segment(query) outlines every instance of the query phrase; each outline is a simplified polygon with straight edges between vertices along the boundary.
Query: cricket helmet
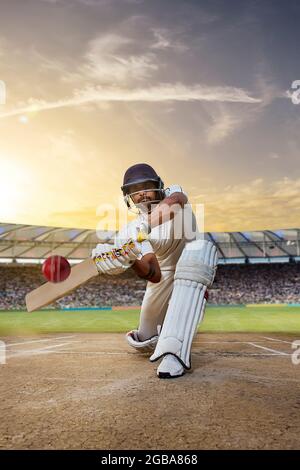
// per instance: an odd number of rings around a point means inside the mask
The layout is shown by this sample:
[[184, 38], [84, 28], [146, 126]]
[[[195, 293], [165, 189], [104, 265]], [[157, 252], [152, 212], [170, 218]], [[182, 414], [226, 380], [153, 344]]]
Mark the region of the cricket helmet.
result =
[[164, 198], [164, 184], [162, 180], [151, 166], [145, 163], [139, 163], [132, 166], [127, 169], [124, 175], [123, 182], [121, 189], [123, 193], [124, 198], [128, 208], [131, 208], [131, 195], [133, 194], [130, 190], [131, 186], [136, 184], [150, 182], [154, 182], [156, 185], [156, 189], [153, 191], [157, 191], [158, 195], [157, 203]]

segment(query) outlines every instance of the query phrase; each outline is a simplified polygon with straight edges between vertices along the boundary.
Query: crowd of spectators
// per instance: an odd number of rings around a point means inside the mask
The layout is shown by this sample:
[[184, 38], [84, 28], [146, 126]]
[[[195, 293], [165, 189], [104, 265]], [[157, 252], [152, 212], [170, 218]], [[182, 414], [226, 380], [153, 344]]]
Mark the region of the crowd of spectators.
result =
[[217, 274], [213, 285], [209, 292], [209, 303], [218, 304], [239, 304], [272, 303], [300, 303], [300, 263], [274, 263], [268, 264], [224, 265], [218, 267]]
[[[215, 281], [209, 292], [209, 303], [214, 304], [278, 303], [300, 303], [300, 264], [293, 263], [283, 264], [240, 265], [219, 265]], [[136, 306], [141, 304], [146, 286], [146, 281], [139, 279], [131, 269], [120, 276], [99, 276], [94, 278], [74, 292], [53, 304], [49, 307], [60, 308], [94, 307], [117, 306]], [[0, 310], [19, 309], [25, 309], [25, 295], [30, 291], [45, 282], [41, 272], [41, 266], [17, 265], [0, 265]]]

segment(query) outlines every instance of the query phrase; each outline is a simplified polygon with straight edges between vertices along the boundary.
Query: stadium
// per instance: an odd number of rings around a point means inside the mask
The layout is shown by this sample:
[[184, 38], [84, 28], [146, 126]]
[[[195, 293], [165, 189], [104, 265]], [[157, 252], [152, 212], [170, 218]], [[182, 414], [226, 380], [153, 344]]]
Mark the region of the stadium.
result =
[[[214, 243], [218, 248], [219, 263], [217, 277], [210, 292], [209, 303], [215, 305], [277, 304], [295, 306], [300, 303], [299, 279], [300, 243], [300, 229], [227, 233], [205, 233], [204, 238]], [[72, 265], [89, 257], [93, 248], [99, 243], [112, 243], [114, 232], [98, 232], [90, 230], [8, 224], [0, 224], [0, 262], [1, 278], [0, 309], [25, 309], [25, 293], [34, 286], [38, 287], [43, 281], [40, 266], [47, 257], [54, 254], [66, 257]], [[120, 278], [111, 279], [106, 277], [91, 281], [85, 286], [57, 302], [56, 308], [99, 308], [139, 306], [142, 300], [146, 282], [131, 273], [127, 273]]]
[[[1, 445], [8, 449], [16, 445], [21, 448], [128, 448], [127, 430], [123, 423], [124, 409], [129, 411], [127, 400], [131, 396], [134, 404], [148, 383], [160, 396], [159, 385], [150, 377], [152, 371], [141, 368], [143, 354], [130, 352], [124, 341], [125, 332], [136, 327], [146, 284], [130, 270], [120, 276], [98, 276], [67, 296], [39, 311], [31, 313], [25, 311], [25, 294], [46, 281], [41, 274], [41, 264], [49, 255], [58, 254], [65, 256], [73, 265], [87, 258], [97, 243], [112, 241], [113, 232], [11, 224], [1, 223], [0, 228], [0, 333], [6, 345], [6, 360], [10, 367], [2, 369], [14, 383], [19, 383], [20, 393], [41, 394], [39, 400], [29, 401], [23, 412], [23, 426], [16, 415], [10, 412], [12, 423], [4, 433]], [[290, 449], [298, 441], [292, 430], [278, 440], [268, 426], [258, 435], [257, 428], [269, 420], [266, 410], [257, 403], [253, 429], [249, 432], [246, 423], [250, 418], [253, 403], [244, 404], [241, 398], [249, 387], [252, 395], [264, 393], [267, 400], [269, 384], [276, 383], [279, 392], [271, 398], [281, 409], [281, 418], [275, 418], [280, 429], [293, 419], [293, 393], [283, 390], [290, 387], [295, 368], [291, 361], [293, 342], [300, 333], [300, 281], [299, 229], [228, 233], [205, 233], [205, 238], [213, 241], [218, 248], [219, 262], [216, 279], [209, 293], [209, 303], [193, 347], [193, 373], [175, 389], [166, 387], [167, 395], [174, 404], [185, 389], [192, 401], [198, 400], [199, 393], [211, 394], [209, 400], [215, 401], [213, 418], [210, 414], [211, 426], [218, 419], [218, 432], [201, 431], [197, 422], [186, 423], [184, 410], [172, 417], [181, 427], [180, 439], [169, 422], [151, 443], [131, 427], [131, 442], [138, 448], [229, 448], [277, 448], [283, 444]], [[74, 412], [76, 432], [63, 424], [64, 419], [69, 419], [68, 398], [59, 399], [67, 384], [72, 389], [71, 403], [79, 402], [85, 406]], [[39, 409], [43, 409], [50, 420], [53, 407], [67, 407], [56, 424], [50, 425], [50, 431], [39, 425]], [[154, 396], [144, 402], [147, 424], [158, 426], [153, 410], [161, 407]], [[222, 435], [223, 401], [227, 402], [227, 419], [231, 420], [230, 441]], [[236, 427], [235, 410], [239, 403], [245, 405], [242, 424]], [[97, 418], [86, 418], [97, 409], [103, 409], [104, 403], [106, 411], [102, 418], [101, 427]], [[11, 377], [17, 366], [26, 387]], [[6, 397], [6, 405], [17, 404], [18, 393]], [[108, 372], [113, 375], [112, 385], [104, 386]], [[24, 425], [33, 427], [27, 436], [23, 433]], [[89, 430], [80, 425], [83, 418], [88, 420]], [[144, 430], [140, 415], [136, 420]], [[208, 413], [200, 407], [199, 416]], [[59, 429], [65, 429], [65, 434], [60, 435]], [[79, 381], [76, 387], [72, 376]], [[38, 410], [32, 414], [32, 405]], [[107, 434], [106, 430], [111, 430], [114, 435]], [[226, 387], [231, 387], [227, 397]], [[120, 396], [118, 389], [126, 393]]]
[[[182, 454], [176, 463], [206, 464], [207, 450], [300, 450], [299, 390], [300, 354], [300, 221], [299, 108], [300, 101], [299, 58], [299, 3], [268, 0], [195, 1], [153, 0], [10, 0], [3, 3], [0, 16], [0, 390], [0, 458], [11, 450], [27, 450], [19, 454], [23, 464], [31, 450], [73, 450], [94, 451], [66, 454], [87, 465], [90, 454], [96, 464], [167, 463], [159, 458], [164, 452]], [[63, 452], [31, 452], [41, 458], [62, 460]], [[234, 454], [221, 452], [216, 459], [223, 466]], [[132, 463], [125, 456], [141, 456]], [[157, 455], [157, 462], [144, 457]]]

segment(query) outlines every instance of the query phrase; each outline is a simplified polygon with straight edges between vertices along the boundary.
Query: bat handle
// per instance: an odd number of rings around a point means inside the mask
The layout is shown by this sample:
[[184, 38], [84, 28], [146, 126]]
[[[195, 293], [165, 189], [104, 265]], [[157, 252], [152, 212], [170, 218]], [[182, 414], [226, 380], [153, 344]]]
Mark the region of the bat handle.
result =
[[137, 236], [136, 241], [140, 243], [144, 241], [149, 239], [149, 233], [151, 232], [151, 228], [149, 224], [146, 220], [143, 220], [139, 225], [137, 228]]
[[139, 231], [137, 235], [137, 237], [136, 241], [140, 243], [144, 241], [144, 240], [148, 240], [148, 238], [149, 238], [147, 233], [143, 231]]

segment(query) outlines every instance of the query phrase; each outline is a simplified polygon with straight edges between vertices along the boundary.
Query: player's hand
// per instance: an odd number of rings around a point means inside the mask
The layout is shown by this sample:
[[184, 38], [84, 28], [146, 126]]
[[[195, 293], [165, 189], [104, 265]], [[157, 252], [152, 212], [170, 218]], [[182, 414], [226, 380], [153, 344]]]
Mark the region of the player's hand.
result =
[[105, 244], [98, 244], [95, 249], [92, 250], [92, 257], [96, 265], [99, 272], [104, 274], [115, 275], [122, 273], [132, 265], [140, 254], [141, 252], [140, 243], [137, 242], [129, 238], [125, 243], [118, 242], [114, 245]]

